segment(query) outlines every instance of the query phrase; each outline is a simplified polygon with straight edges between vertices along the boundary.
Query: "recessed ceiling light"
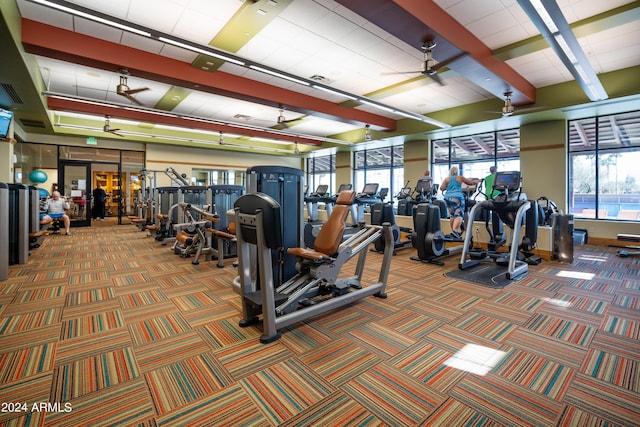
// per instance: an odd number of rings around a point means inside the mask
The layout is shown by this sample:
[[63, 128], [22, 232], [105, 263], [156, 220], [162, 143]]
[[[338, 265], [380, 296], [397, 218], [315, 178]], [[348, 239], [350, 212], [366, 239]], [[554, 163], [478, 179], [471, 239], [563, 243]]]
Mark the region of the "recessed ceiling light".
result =
[[278, 5], [276, 4], [278, 4], [276, 0], [268, 0], [267, 3], [268, 5], [274, 7]]
[[263, 16], [267, 14], [267, 12], [266, 11], [262, 9], [258, 9], [257, 12], [258, 14]]

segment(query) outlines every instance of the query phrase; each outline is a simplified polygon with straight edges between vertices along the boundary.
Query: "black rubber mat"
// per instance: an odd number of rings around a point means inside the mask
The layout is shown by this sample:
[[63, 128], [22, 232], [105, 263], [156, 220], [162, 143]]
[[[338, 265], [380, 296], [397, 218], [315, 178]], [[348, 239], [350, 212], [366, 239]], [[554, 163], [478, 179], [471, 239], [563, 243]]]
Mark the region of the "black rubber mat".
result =
[[466, 270], [453, 270], [444, 274], [447, 277], [453, 278], [492, 288], [503, 288], [512, 283], [512, 280], [506, 278], [506, 267], [496, 265], [497, 264], [486, 264], [480, 264]]

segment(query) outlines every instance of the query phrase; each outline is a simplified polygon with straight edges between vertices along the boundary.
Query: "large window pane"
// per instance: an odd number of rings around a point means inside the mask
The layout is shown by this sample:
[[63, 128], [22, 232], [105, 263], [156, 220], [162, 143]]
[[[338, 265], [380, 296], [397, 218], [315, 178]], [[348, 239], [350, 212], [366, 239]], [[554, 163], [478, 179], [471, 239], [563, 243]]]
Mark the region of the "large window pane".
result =
[[640, 149], [633, 150], [616, 150], [612, 152], [608, 151], [599, 155], [598, 210], [603, 214], [598, 217], [614, 218], [622, 220], [637, 220], [640, 216], [640, 171], [638, 167], [640, 163]]
[[627, 113], [569, 121], [569, 210], [579, 218], [600, 219], [613, 219], [627, 221], [640, 219], [640, 168], [636, 165], [640, 164], [640, 112]]
[[329, 191], [332, 192], [334, 187], [335, 173], [331, 171], [335, 169], [335, 155], [332, 155], [308, 158], [307, 161], [307, 183], [309, 193], [314, 192], [318, 185], [329, 185]]
[[354, 162], [355, 168], [354, 173], [353, 184], [355, 192], [361, 192], [366, 183], [377, 183], [379, 190], [385, 188], [389, 191], [384, 201], [398, 203], [394, 197], [400, 190], [404, 184], [404, 146], [392, 146], [394, 147], [375, 148], [358, 151], [354, 153]]
[[596, 131], [595, 133], [596, 123], [594, 118], [590, 118], [588, 119], [569, 121], [569, 151], [572, 152], [590, 150], [594, 150], [596, 145]]
[[578, 216], [584, 216], [595, 217], [595, 203], [596, 179], [595, 154], [588, 154], [580, 153], [570, 155], [569, 202], [570, 208], [570, 212]]
[[489, 167], [496, 165], [500, 171], [520, 170], [520, 133], [518, 128], [508, 130], [472, 135], [433, 140], [431, 146], [432, 159], [431, 174], [436, 184], [442, 182], [449, 174], [450, 167], [455, 165], [464, 176], [472, 178], [483, 178], [489, 175]]
[[451, 140], [451, 158], [452, 162], [466, 162], [483, 159], [494, 159], [495, 143], [495, 133], [485, 133], [476, 135], [453, 138]]

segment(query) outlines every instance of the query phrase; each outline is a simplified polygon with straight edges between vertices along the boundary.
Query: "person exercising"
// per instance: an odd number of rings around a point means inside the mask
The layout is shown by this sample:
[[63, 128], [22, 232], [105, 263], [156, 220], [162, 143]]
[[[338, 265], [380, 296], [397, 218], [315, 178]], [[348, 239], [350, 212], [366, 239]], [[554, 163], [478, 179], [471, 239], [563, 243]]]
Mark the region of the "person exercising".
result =
[[469, 185], [474, 185], [478, 184], [479, 180], [466, 178], [459, 174], [459, 170], [457, 166], [451, 166], [449, 176], [444, 179], [439, 189], [444, 192], [444, 197], [448, 210], [450, 220], [451, 236], [457, 239], [461, 239], [463, 220], [465, 208], [465, 201], [462, 189], [462, 183]]
[[497, 166], [490, 166], [490, 174], [484, 178], [485, 189], [485, 193], [488, 199], [493, 199], [497, 195], [501, 193], [493, 188], [495, 182], [495, 178], [497, 170]]
[[69, 209], [69, 203], [63, 199], [58, 191], [53, 191], [51, 198], [47, 202], [46, 208], [47, 214], [43, 215], [42, 221], [47, 223], [52, 221], [55, 219], [62, 220], [65, 228], [65, 233], [67, 236], [71, 236], [70, 229], [70, 219], [64, 210]]

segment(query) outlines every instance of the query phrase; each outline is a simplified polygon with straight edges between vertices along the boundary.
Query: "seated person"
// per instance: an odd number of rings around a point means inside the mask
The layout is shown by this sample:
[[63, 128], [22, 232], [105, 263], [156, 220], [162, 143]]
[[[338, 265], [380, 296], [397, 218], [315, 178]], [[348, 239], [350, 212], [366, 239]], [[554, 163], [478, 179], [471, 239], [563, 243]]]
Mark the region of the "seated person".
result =
[[65, 228], [65, 234], [69, 236], [71, 235], [69, 230], [70, 226], [70, 218], [65, 212], [66, 209], [69, 209], [69, 204], [63, 199], [58, 191], [53, 191], [51, 199], [47, 200], [46, 211], [47, 212], [42, 218], [42, 222], [50, 222], [56, 219], [62, 220]]

